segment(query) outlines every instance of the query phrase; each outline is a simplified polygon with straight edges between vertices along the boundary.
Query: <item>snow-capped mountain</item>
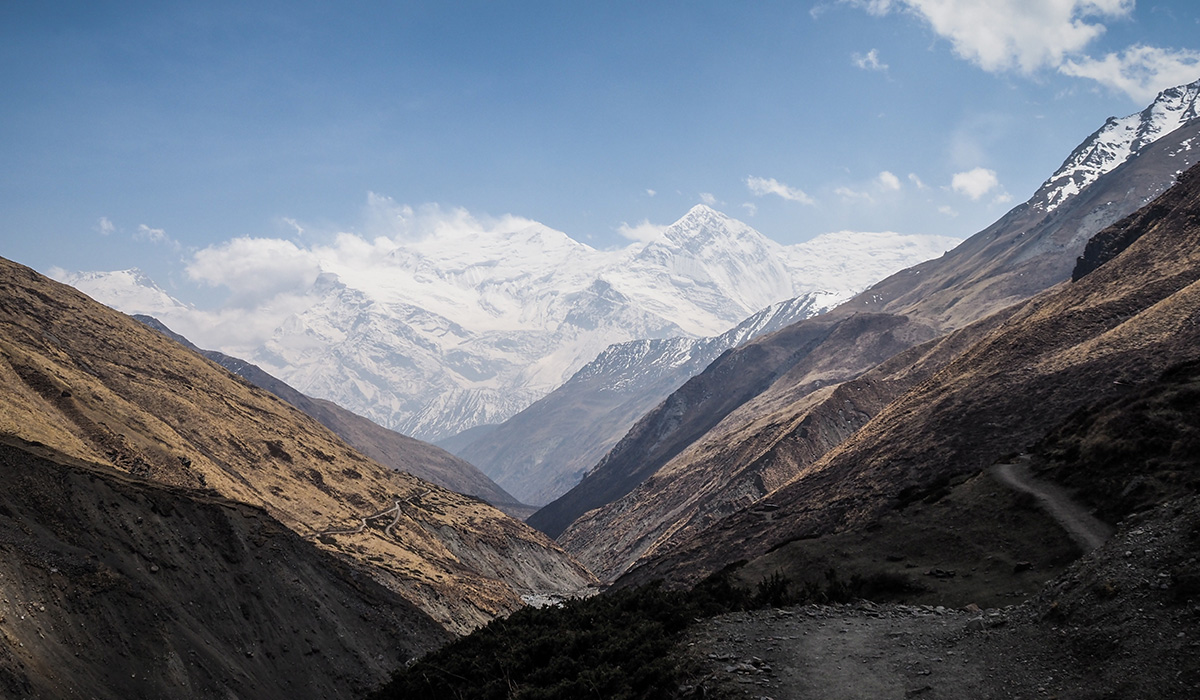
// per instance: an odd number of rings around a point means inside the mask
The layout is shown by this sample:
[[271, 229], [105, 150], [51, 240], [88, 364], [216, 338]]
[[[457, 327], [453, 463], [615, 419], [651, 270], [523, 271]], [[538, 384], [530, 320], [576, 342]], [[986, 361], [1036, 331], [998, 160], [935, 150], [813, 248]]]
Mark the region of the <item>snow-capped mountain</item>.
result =
[[[489, 227], [453, 227], [423, 237], [399, 236], [366, 241], [356, 237], [336, 255], [318, 255], [320, 273], [312, 284], [288, 300], [288, 310], [265, 340], [252, 347], [231, 347], [205, 335], [199, 312], [124, 304], [133, 292], [113, 290], [121, 285], [150, 287], [127, 273], [65, 277], [66, 281], [124, 311], [153, 314], [198, 342], [257, 364], [310, 396], [331, 400], [396, 431], [433, 441], [477, 425], [501, 422], [550, 392], [612, 344], [631, 340], [715, 336], [771, 304], [821, 290], [846, 297], [900, 267], [937, 255], [958, 241], [952, 238], [890, 234], [830, 234], [798, 246], [783, 247], [743, 223], [699, 205], [651, 241], [616, 250], [596, 250], [542, 224], [514, 218]], [[813, 272], [841, 267], [834, 277]], [[875, 256], [863, 254], [879, 248], [889, 252]], [[846, 267], [845, 258], [863, 261]]]
[[814, 292], [770, 305], [719, 336], [702, 338], [684, 337], [633, 340], [609, 346], [561, 386], [501, 424], [461, 446], [450, 445], [453, 452], [475, 465], [523, 502], [532, 505], [544, 505], [566, 492], [627, 432], [634, 422], [694, 375], [698, 374], [723, 352], [761, 335], [824, 312], [847, 298], [844, 294]]
[[1100, 177], [1128, 160], [1146, 146], [1199, 116], [1197, 102], [1200, 97], [1200, 80], [1187, 85], [1179, 86], [1162, 91], [1152, 103], [1140, 112], [1120, 118], [1110, 117], [1105, 124], [1075, 149], [1059, 169], [1039, 189], [1031, 201], [1033, 205], [1050, 212]]
[[59, 273], [53, 276], [59, 281], [75, 287], [110, 307], [130, 315], [141, 314], [159, 317], [186, 314], [194, 308], [177, 300], [141, 271], [136, 269], [106, 272]]

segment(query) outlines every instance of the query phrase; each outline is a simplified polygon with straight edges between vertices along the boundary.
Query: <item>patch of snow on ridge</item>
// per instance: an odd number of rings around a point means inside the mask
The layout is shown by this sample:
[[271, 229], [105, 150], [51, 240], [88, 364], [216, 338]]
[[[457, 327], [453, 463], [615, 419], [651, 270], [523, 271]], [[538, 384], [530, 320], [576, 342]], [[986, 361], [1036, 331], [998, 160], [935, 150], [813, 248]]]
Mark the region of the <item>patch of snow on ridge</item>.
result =
[[1106, 173], [1116, 168], [1148, 145], [1199, 116], [1197, 102], [1200, 97], [1200, 80], [1187, 85], [1170, 88], [1159, 93], [1154, 102], [1140, 112], [1120, 118], [1110, 117], [1104, 125], [1074, 150], [1056, 173], [1043, 184], [1033, 198], [1033, 206], [1052, 211]]

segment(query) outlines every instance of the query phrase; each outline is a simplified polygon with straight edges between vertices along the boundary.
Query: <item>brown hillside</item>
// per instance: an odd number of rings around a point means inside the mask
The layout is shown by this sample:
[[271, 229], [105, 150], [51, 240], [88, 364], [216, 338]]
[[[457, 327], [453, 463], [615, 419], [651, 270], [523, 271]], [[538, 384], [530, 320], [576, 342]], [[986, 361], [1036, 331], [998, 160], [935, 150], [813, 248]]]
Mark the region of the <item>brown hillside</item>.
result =
[[[139, 323], [13, 262], [0, 263], [0, 433], [46, 444], [70, 456], [113, 466], [139, 478], [174, 486], [209, 489], [224, 497], [262, 507], [296, 533], [311, 537], [330, 530], [351, 531], [317, 538], [321, 546], [343, 555], [386, 586], [401, 593], [450, 629], [464, 631], [519, 605], [522, 593], [570, 593], [591, 581], [590, 575], [547, 539], [477, 499], [454, 493], [381, 465], [352, 450], [326, 428], [274, 396], [243, 381]], [[387, 512], [359, 529], [362, 517]]]
[[929, 493], [952, 477], [973, 475], [1006, 454], [1027, 449], [1081, 407], [1117, 399], [1158, 378], [1170, 366], [1200, 358], [1200, 210], [1200, 178], [1193, 169], [1155, 203], [1121, 225], [1141, 227], [1146, 232], [1118, 256], [1075, 283], [1064, 284], [1008, 311], [998, 325], [993, 318], [980, 323], [996, 327], [963, 330], [981, 336], [968, 350], [890, 404], [851, 437], [755, 506], [774, 513], [769, 523], [750, 512], [736, 513], [630, 574], [630, 582], [663, 575], [687, 582], [729, 561], [756, 556], [784, 542], [865, 528], [918, 494]]
[[[1200, 133], [1200, 121], [1179, 129], [1156, 142], [1048, 214], [1041, 205], [1040, 193], [945, 255], [892, 275], [824, 316], [809, 319], [722, 356], [653, 411], [646, 415], [574, 489], [529, 518], [528, 523], [556, 537], [589, 511], [612, 503], [611, 511], [648, 525], [642, 533], [629, 533], [627, 540], [658, 539], [649, 529], [674, 526], [660, 521], [653, 508], [638, 516], [643, 500], [630, 492], [715, 427], [726, 434], [734, 425], [742, 429], [777, 411], [796, 416], [814, 401], [807, 394], [817, 387], [852, 378], [870, 366], [842, 367], [841, 357], [861, 358], [858, 348], [881, 342], [869, 336], [848, 338], [849, 345], [823, 344], [819, 356], [795, 342], [840, 319], [861, 313], [886, 313], [907, 319], [912, 329], [887, 328], [893, 339], [908, 338], [910, 345], [931, 338], [930, 327], [941, 334], [963, 326], [1069, 278], [1075, 260], [1092, 234], [1142, 206], [1172, 183], [1179, 168], [1189, 166], [1194, 156], [1182, 143]], [[671, 517], [687, 519], [734, 509], [729, 493], [742, 500], [754, 491], [725, 491], [726, 478], [712, 482], [717, 492], [701, 494], [696, 507], [682, 505], [685, 500], [696, 500], [695, 483], [662, 498], [683, 508]], [[796, 366], [802, 361], [831, 369], [827, 376], [809, 374], [809, 368]], [[754, 438], [755, 444], [780, 439], [767, 422], [768, 434]], [[591, 532], [608, 531], [604, 522], [580, 523]], [[571, 537], [571, 548], [582, 553], [587, 546], [582, 537]], [[586, 520], [606, 520], [607, 514], [588, 513]], [[758, 364], [743, 376], [745, 365]], [[675, 481], [661, 480], [669, 488]]]
[[385, 428], [332, 402], [307, 396], [253, 364], [220, 352], [200, 349], [153, 317], [133, 315], [138, 321], [158, 331], [257, 386], [270, 392], [314, 418], [364, 455], [381, 463], [457, 492], [481, 498], [514, 517], [525, 518], [534, 509], [519, 502], [471, 464], [433, 445]]

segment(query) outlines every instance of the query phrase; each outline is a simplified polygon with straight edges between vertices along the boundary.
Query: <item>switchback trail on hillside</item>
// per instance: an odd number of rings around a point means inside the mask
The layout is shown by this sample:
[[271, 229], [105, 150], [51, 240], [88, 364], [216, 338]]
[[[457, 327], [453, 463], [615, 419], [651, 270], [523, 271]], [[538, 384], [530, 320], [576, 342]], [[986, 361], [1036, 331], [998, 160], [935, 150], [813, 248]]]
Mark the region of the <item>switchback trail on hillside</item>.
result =
[[360, 534], [368, 525], [368, 521], [394, 513], [393, 521], [385, 528], [385, 534], [390, 536], [394, 527], [398, 524], [401, 516], [401, 505], [405, 502], [414, 503], [430, 493], [431, 489], [426, 489], [422, 493], [403, 499], [397, 499], [391, 507], [360, 519], [360, 525], [356, 528], [340, 530], [332, 529], [315, 533], [309, 537], [316, 538], [337, 535]]
[[992, 475], [1007, 486], [1030, 494], [1036, 497], [1041, 505], [1070, 535], [1085, 552], [1089, 552], [1101, 546], [1114, 532], [1113, 528], [1095, 517], [1064, 490], [1057, 485], [1034, 478], [1030, 472], [1027, 456], [1023, 455], [1012, 462], [997, 464], [992, 467]]

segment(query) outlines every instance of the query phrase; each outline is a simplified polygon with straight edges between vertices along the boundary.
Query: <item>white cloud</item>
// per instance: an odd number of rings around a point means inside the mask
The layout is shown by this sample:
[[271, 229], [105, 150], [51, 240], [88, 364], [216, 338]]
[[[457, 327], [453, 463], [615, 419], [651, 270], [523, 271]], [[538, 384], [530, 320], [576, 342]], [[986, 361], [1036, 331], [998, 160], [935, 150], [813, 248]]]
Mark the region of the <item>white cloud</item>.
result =
[[646, 196], [652, 197], [656, 196], [657, 192], [656, 190], [647, 188], [644, 192], [648, 195]]
[[716, 202], [716, 197], [712, 193], [702, 192], [699, 195], [700, 200], [707, 206], [715, 206]]
[[1005, 191], [996, 195], [992, 201], [993, 204], [1005, 204], [1010, 203], [1013, 199], [1012, 195]]
[[286, 225], [294, 230], [297, 237], [303, 237], [305, 230], [301, 224], [296, 219], [288, 217], [282, 217], [281, 220]]
[[949, 40], [956, 54], [990, 72], [1015, 70], [1028, 74], [1043, 68], [1058, 68], [1066, 56], [1080, 53], [1095, 39], [1105, 32], [1105, 26], [1096, 20], [1110, 18], [1116, 19], [1128, 17], [1134, 8], [1134, 0], [845, 0], [876, 15], [883, 15], [895, 10], [907, 11], [926, 20], [937, 34]]
[[751, 202], [746, 202], [741, 205], [747, 212], [749, 216], [754, 217], [757, 213], [758, 209], [757, 205]]
[[101, 217], [98, 222], [96, 229], [100, 235], [107, 236], [113, 233], [116, 229], [115, 225], [106, 217]]
[[1136, 44], [1119, 53], [1109, 53], [1100, 60], [1082, 56], [1079, 60], [1069, 59], [1058, 69], [1065, 75], [1090, 79], [1109, 87], [1123, 92], [1139, 102], [1149, 102], [1163, 89], [1193, 81], [1200, 77], [1200, 52], [1188, 50], [1170, 50]]
[[631, 226], [623, 221], [616, 231], [622, 236], [628, 239], [636, 241], [647, 242], [657, 239], [668, 226], [652, 224], [647, 219], [643, 219], [640, 223]]
[[943, 205], [938, 208], [938, 212], [948, 217], [954, 218], [958, 216], [958, 212], [948, 205]]
[[888, 69], [888, 65], [879, 61], [877, 49], [872, 49], [865, 54], [856, 53], [852, 54], [852, 63], [860, 69], [886, 72]]
[[[1136, 0], [840, 0], [879, 17], [894, 12], [905, 12], [925, 20], [935, 33], [949, 41], [957, 55], [990, 72], [1016, 71], [1028, 75], [1044, 69], [1054, 69], [1067, 76], [1088, 79], [1122, 92], [1137, 102], [1149, 102], [1160, 90], [1200, 78], [1200, 51], [1134, 45], [1096, 59], [1086, 54], [1086, 48], [1107, 31], [1105, 21], [1130, 19]], [[854, 58], [858, 67], [872, 67], [872, 54]]]
[[757, 196], [775, 195], [787, 200], [811, 205], [815, 204], [815, 200], [801, 190], [791, 187], [772, 178], [765, 178], [750, 176], [745, 181], [751, 193]]
[[953, 191], [964, 195], [974, 201], [978, 200], [990, 191], [998, 187], [999, 182], [995, 172], [989, 169], [979, 167], [971, 170], [954, 174], [952, 178], [951, 187]]
[[919, 190], [923, 190], [927, 189], [927, 185], [914, 173], [910, 173], [907, 177]]
[[226, 286], [234, 294], [230, 302], [241, 307], [259, 304], [284, 291], [303, 289], [314, 282], [321, 271], [320, 261], [312, 251], [300, 248], [294, 242], [278, 239], [259, 239], [243, 237], [197, 251], [186, 268], [187, 273], [193, 280], [213, 286]]
[[889, 171], [882, 171], [878, 176], [878, 182], [880, 187], [886, 191], [897, 191], [901, 189], [901, 184], [899, 178]]
[[382, 237], [395, 242], [404, 241], [417, 241], [429, 238], [451, 238], [501, 230], [511, 231], [538, 225], [535, 221], [508, 214], [498, 217], [475, 215], [462, 208], [444, 209], [433, 203], [421, 205], [415, 208], [405, 204], [399, 204], [390, 197], [369, 192], [364, 214], [366, 234], [372, 238]]

